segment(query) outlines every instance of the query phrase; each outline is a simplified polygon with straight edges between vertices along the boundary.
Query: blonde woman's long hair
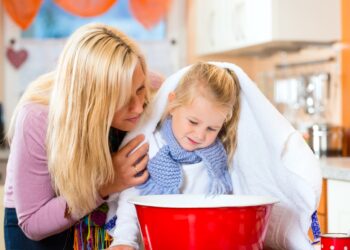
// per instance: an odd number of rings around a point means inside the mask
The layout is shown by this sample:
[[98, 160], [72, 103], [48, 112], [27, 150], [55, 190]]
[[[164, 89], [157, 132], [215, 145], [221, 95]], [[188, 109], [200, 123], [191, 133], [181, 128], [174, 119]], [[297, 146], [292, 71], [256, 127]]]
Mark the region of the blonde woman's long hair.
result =
[[[66, 200], [71, 213], [76, 217], [81, 217], [94, 209], [99, 198], [98, 190], [104, 185], [114, 180], [114, 172], [108, 140], [108, 136], [113, 117], [116, 111], [128, 104], [131, 96], [132, 78], [136, 67], [140, 63], [145, 75], [147, 71], [144, 57], [135, 43], [122, 33], [111, 27], [100, 24], [90, 24], [81, 27], [69, 38], [60, 56], [56, 70], [32, 83], [20, 101], [17, 110], [26, 103], [38, 103], [49, 105], [48, 126], [46, 139], [49, 171], [57, 194], [63, 196]], [[13, 136], [13, 125], [17, 112], [15, 112], [9, 135]]]
[[181, 106], [190, 104], [197, 95], [202, 95], [210, 100], [217, 105], [225, 107], [229, 109], [228, 115], [218, 135], [226, 150], [228, 157], [228, 163], [232, 160], [237, 144], [237, 130], [240, 111], [240, 85], [236, 75], [231, 69], [222, 68], [212, 64], [200, 62], [193, 65], [183, 77], [174, 92], [176, 97], [175, 100], [169, 103], [163, 119], [168, 116], [171, 110]]

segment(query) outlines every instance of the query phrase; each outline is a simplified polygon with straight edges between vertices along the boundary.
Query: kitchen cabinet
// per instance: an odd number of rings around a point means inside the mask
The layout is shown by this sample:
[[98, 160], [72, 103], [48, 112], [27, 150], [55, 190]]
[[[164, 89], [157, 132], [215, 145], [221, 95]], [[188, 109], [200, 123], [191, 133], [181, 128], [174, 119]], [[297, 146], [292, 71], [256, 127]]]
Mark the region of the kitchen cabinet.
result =
[[322, 190], [320, 202], [317, 212], [318, 210], [318, 216], [320, 227], [322, 233], [326, 233], [328, 225], [327, 224], [327, 180], [323, 179], [322, 188]]
[[277, 49], [294, 49], [306, 44], [313, 44], [328, 43], [340, 40], [340, 0], [267, 0], [194, 0], [195, 17], [196, 49], [197, 55], [217, 54], [226, 52], [237, 53], [253, 53], [266, 52]]
[[328, 208], [327, 206], [328, 232], [331, 233], [346, 233], [350, 231], [350, 182], [346, 181], [335, 180], [329, 179], [327, 185], [327, 195], [328, 203], [327, 201]]

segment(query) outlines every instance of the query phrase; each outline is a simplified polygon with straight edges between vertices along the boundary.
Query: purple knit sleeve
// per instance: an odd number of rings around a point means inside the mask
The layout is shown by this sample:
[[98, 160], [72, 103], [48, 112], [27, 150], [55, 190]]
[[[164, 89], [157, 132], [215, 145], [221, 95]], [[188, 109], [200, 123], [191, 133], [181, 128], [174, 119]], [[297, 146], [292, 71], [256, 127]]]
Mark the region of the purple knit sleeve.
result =
[[48, 170], [45, 143], [45, 138], [47, 126], [47, 107], [34, 104], [29, 104], [22, 108], [18, 115], [15, 129], [15, 133], [11, 145], [11, 154], [9, 160], [9, 167], [13, 167], [14, 173], [13, 185], [14, 187], [14, 200], [20, 227], [29, 238], [35, 240], [39, 240], [61, 232], [73, 225], [75, 221], [64, 217], [66, 202], [62, 197], [56, 197], [55, 193], [52, 187], [50, 176]]

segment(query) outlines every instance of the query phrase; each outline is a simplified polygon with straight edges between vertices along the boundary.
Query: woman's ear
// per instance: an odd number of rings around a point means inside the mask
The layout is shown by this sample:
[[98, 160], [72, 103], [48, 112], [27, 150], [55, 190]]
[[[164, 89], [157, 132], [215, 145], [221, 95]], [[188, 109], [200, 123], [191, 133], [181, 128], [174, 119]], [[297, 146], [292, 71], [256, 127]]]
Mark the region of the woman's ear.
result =
[[170, 92], [168, 96], [168, 101], [171, 102], [174, 100], [175, 100], [176, 96], [175, 92]]

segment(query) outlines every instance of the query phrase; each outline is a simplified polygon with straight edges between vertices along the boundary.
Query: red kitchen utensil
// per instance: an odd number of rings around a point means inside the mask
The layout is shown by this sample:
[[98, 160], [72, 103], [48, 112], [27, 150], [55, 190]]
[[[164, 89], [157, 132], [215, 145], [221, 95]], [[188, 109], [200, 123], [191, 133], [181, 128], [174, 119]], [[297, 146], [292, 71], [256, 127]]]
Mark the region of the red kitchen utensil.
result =
[[321, 249], [326, 250], [350, 250], [350, 235], [343, 233], [330, 233], [326, 234], [322, 234], [321, 237]]
[[215, 196], [193, 195], [151, 195], [147, 196], [139, 196], [130, 200], [131, 203], [135, 204], [142, 235], [146, 250], [180, 250], [193, 249], [197, 250], [218, 249], [222, 250], [229, 249], [250, 249], [254, 250], [263, 249], [263, 244], [267, 228], [269, 217], [273, 204], [277, 202], [275, 198], [257, 196], [219, 195]]

